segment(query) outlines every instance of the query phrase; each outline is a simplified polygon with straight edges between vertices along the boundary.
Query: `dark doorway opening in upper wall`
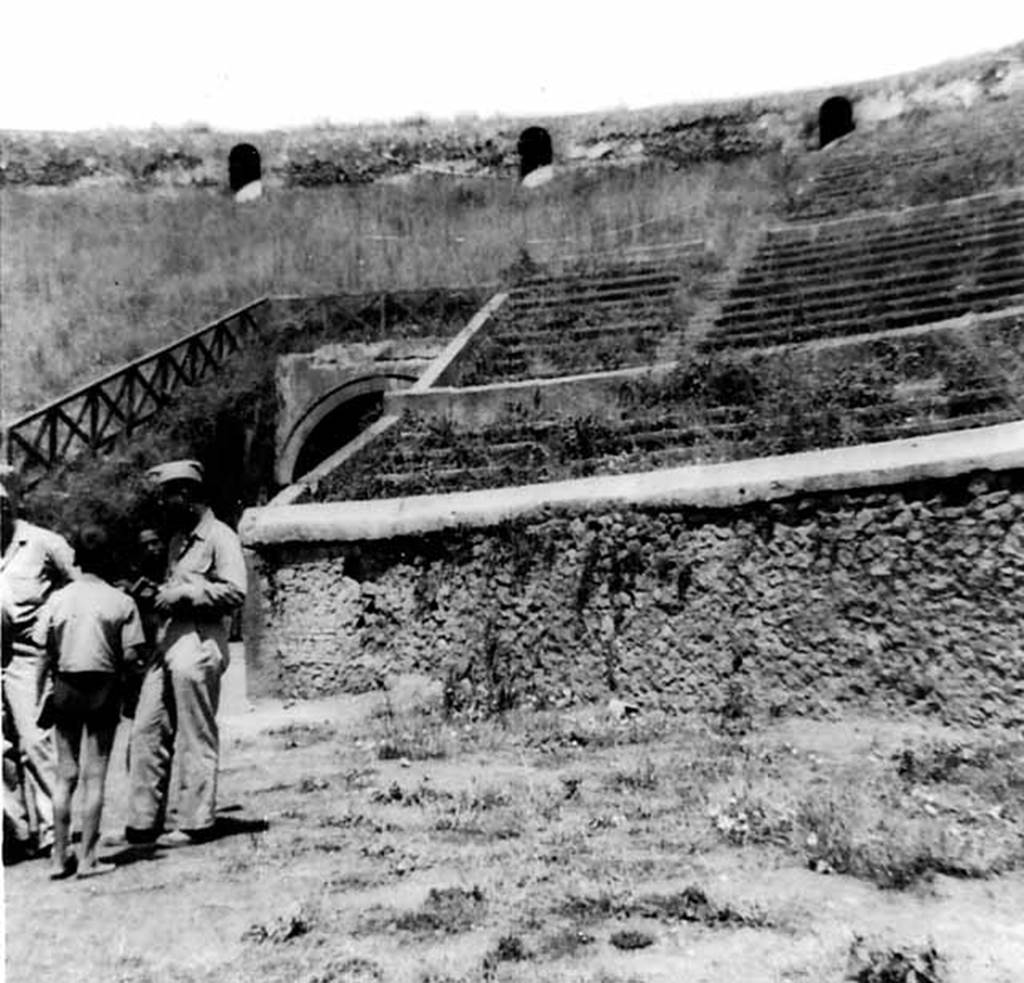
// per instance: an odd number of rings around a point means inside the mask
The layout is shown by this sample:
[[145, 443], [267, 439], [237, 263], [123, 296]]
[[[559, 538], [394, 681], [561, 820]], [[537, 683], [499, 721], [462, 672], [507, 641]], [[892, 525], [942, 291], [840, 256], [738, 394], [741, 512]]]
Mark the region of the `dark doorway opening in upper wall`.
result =
[[524, 178], [533, 171], [552, 164], [553, 160], [553, 154], [551, 136], [544, 127], [532, 126], [523, 130], [518, 139], [517, 146], [520, 162], [520, 178]]
[[842, 96], [833, 96], [824, 101], [819, 110], [819, 147], [823, 147], [854, 130], [853, 108], [850, 100]]
[[231, 191], [235, 193], [253, 182], [261, 180], [261, 160], [258, 148], [245, 142], [234, 146], [230, 151], [228, 159], [229, 183]]

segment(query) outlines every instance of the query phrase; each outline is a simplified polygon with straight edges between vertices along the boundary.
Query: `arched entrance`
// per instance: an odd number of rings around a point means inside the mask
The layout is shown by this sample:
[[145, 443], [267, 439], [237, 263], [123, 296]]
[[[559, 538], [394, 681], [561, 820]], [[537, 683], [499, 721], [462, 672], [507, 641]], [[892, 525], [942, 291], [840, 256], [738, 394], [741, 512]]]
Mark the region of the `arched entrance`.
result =
[[823, 148], [828, 144], [853, 131], [855, 127], [853, 116], [853, 108], [850, 100], [842, 96], [833, 96], [824, 101], [819, 110], [819, 146]]
[[356, 437], [383, 414], [385, 392], [406, 387], [416, 380], [411, 376], [400, 375], [386, 376], [382, 375], [349, 381], [313, 403], [293, 427], [281, 450], [276, 469], [277, 480], [282, 484], [288, 484], [304, 476]]
[[532, 126], [523, 130], [518, 139], [517, 148], [520, 160], [520, 179], [524, 178], [533, 171], [552, 164], [553, 160], [553, 153], [551, 137], [544, 127]]
[[230, 150], [228, 160], [229, 182], [230, 190], [235, 193], [250, 184], [261, 180], [261, 159], [258, 149], [250, 143], [242, 143], [236, 145]]

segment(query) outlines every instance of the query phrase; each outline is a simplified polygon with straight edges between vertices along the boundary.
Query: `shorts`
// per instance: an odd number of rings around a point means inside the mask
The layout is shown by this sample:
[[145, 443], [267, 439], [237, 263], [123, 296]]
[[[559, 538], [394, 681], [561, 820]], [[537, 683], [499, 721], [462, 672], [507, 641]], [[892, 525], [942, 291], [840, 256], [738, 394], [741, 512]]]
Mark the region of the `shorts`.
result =
[[55, 673], [51, 698], [51, 710], [54, 723], [66, 725], [80, 724], [95, 729], [107, 727], [116, 727], [120, 716], [121, 702], [121, 689], [118, 676], [114, 673], [104, 672]]

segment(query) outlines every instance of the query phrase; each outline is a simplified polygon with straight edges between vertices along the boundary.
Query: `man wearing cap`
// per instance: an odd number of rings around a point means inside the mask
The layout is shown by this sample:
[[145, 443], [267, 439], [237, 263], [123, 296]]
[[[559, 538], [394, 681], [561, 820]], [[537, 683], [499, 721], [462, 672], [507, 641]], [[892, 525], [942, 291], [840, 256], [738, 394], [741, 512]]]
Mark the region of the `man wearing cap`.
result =
[[[25, 794], [38, 819], [38, 846], [46, 847], [52, 836], [53, 811], [50, 796], [55, 776], [55, 755], [51, 730], [40, 729], [37, 722], [41, 695], [45, 654], [33, 637], [35, 622], [44, 603], [53, 591], [77, 577], [72, 548], [62, 536], [18, 518], [15, 502], [4, 486], [0, 484], [0, 590], [4, 611], [4, 644], [3, 695], [5, 724], [14, 732], [7, 736], [17, 741], [26, 776]], [[5, 783], [5, 798], [12, 799], [17, 791]]]
[[[157, 634], [157, 657], [143, 679], [133, 726], [130, 777], [130, 819], [125, 834], [129, 842], [143, 843], [157, 840], [167, 846], [187, 845], [211, 833], [214, 824], [219, 745], [217, 714], [221, 677], [228, 664], [228, 637], [231, 613], [243, 603], [246, 589], [246, 573], [241, 544], [235, 532], [216, 518], [207, 503], [202, 466], [197, 461], [183, 460], [162, 464], [148, 472], [156, 484], [172, 536], [169, 544], [167, 577], [157, 591], [153, 606], [162, 619]], [[177, 799], [178, 829], [160, 836], [166, 814], [172, 759], [176, 755], [180, 782]]]

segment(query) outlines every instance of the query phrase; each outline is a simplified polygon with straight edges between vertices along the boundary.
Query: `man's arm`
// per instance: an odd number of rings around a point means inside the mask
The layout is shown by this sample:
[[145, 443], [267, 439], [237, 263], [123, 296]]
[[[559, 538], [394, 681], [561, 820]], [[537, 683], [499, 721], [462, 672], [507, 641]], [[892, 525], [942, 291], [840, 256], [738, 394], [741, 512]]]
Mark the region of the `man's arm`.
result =
[[213, 615], [228, 614], [243, 604], [246, 592], [247, 578], [244, 557], [240, 542], [234, 533], [224, 527], [219, 529], [214, 544], [214, 567], [209, 575], [189, 574], [179, 582], [163, 586], [157, 596], [157, 606], [174, 607], [178, 604], [186, 604], [196, 611]]
[[47, 545], [48, 563], [55, 585], [59, 587], [79, 577], [80, 573], [75, 563], [75, 556], [74, 551], [68, 542], [59, 534], [48, 530]]

